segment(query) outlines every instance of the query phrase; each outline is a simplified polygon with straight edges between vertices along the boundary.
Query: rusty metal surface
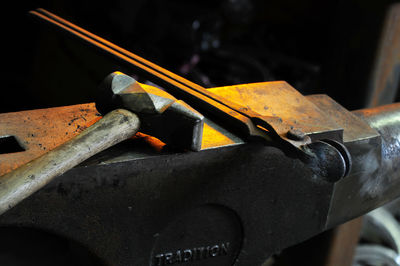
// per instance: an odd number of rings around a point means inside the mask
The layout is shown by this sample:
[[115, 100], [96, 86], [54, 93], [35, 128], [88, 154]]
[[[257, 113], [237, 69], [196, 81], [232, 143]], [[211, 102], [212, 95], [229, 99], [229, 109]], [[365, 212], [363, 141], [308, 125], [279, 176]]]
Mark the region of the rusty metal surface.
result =
[[319, 108], [284, 81], [279, 81], [275, 82], [269, 82], [248, 84], [208, 89], [214, 93], [227, 99], [230, 101], [238, 103], [246, 103], [246, 107], [260, 114], [269, 123], [279, 136], [295, 145], [304, 144], [304, 141], [297, 141], [290, 139], [286, 135], [288, 131], [295, 129], [301, 131], [307, 135], [313, 140], [323, 139], [328, 137], [340, 141], [342, 140], [343, 129], [329, 116], [324, 113], [323, 109]]
[[[79, 166], [50, 185], [12, 213], [0, 218], [1, 225], [37, 226], [80, 241], [88, 245], [98, 255], [114, 265], [130, 265], [129, 261], [135, 261], [137, 265], [143, 265], [146, 260], [139, 257], [154, 255], [154, 247], [164, 247], [156, 241], [163, 237], [165, 226], [200, 205], [217, 204], [237, 213], [243, 225], [245, 235], [235, 245], [241, 247], [238, 265], [253, 265], [248, 261], [257, 262], [284, 247], [302, 240], [325, 229], [336, 222], [346, 220], [351, 216], [377, 206], [396, 194], [393, 189], [382, 198], [378, 197], [383, 187], [398, 186], [395, 174], [398, 169], [398, 137], [388, 139], [399, 130], [397, 124], [386, 121], [392, 115], [385, 109], [359, 115], [379, 131], [373, 130], [358, 118], [327, 98], [310, 97], [308, 102], [284, 86], [280, 90], [270, 93], [266, 99], [258, 96], [266, 93], [256, 93], [261, 120], [268, 121], [268, 130], [277, 130], [278, 135], [298, 147], [310, 141], [303, 135], [307, 135], [314, 140], [331, 138], [344, 141], [356, 161], [351, 174], [337, 184], [328, 183], [309, 171], [301, 162], [285, 155], [279, 149], [244, 142], [212, 121], [206, 124], [203, 134], [202, 151], [198, 153], [164, 152], [165, 145], [147, 136], [138, 135], [137, 139], [147, 139], [154, 153], [127, 150], [137, 146], [119, 147]], [[215, 106], [242, 123], [251, 123], [242, 114], [252, 114], [253, 107], [242, 107], [242, 91], [238, 90], [238, 94], [232, 96], [237, 107], [231, 114], [217, 96]], [[48, 124], [48, 118], [44, 116], [28, 124], [33, 135], [40, 135], [44, 128], [34, 126]], [[61, 128], [50, 132], [48, 139], [54, 138], [54, 147], [64, 142], [60, 136], [64, 133]], [[167, 78], [176, 87], [197, 86], [183, 83], [178, 77], [168, 74]], [[74, 124], [79, 130], [92, 123], [85, 120]], [[194, 223], [187, 223], [188, 232], [202, 231], [193, 229]], [[390, 79], [387, 71], [380, 76], [381, 80]], [[22, 132], [27, 129], [25, 124], [15, 125]], [[184, 229], [178, 227], [172, 235], [180, 235]], [[210, 228], [226, 228], [218, 224], [211, 224]], [[23, 161], [9, 163], [10, 169]], [[363, 195], [357, 194], [359, 188], [368, 192]], [[43, 152], [51, 149], [51, 144], [47, 143]], [[121, 54], [129, 61], [128, 51]], [[50, 204], [43, 209], [43, 202]], [[378, 172], [376, 165], [383, 166]], [[82, 111], [78, 110], [75, 115], [79, 116]], [[33, 152], [25, 158], [34, 157]], [[399, 118], [396, 112], [393, 121]], [[23, 143], [27, 139], [17, 138]], [[385, 60], [392, 59], [385, 54]], [[258, 250], [261, 256], [254, 256]], [[381, 178], [388, 174], [388, 179]], [[284, 98], [280, 92], [289, 97]], [[36, 141], [32, 136], [31, 143]], [[264, 103], [269, 101], [267, 108]]]
[[[78, 105], [26, 111], [10, 113], [0, 114], [0, 136], [7, 135], [11, 135], [16, 136], [26, 151], [13, 153], [0, 154], [0, 176], [42, 155], [69, 140], [100, 119], [101, 115], [96, 110], [94, 103]], [[202, 142], [202, 150], [224, 146], [235, 145], [244, 142], [239, 137], [230, 132], [208, 119], [207, 119], [204, 126]], [[155, 150], [159, 150], [158, 145], [164, 146], [166, 144], [153, 141], [147, 143]], [[123, 160], [127, 155], [119, 158], [115, 157], [109, 159], [114, 162]], [[148, 137], [142, 134], [139, 138], [148, 139]]]
[[[301, 95], [288, 85], [281, 85], [281, 93], [277, 90], [272, 93], [266, 93], [270, 96], [276, 96], [276, 100], [271, 100], [271, 110], [275, 102], [283, 103], [280, 108], [275, 108], [273, 112], [265, 110], [263, 105], [260, 109], [253, 107], [243, 106], [241, 101], [222, 96], [177, 75], [114, 44], [44, 9], [37, 9], [29, 12], [33, 17], [76, 39], [81, 41], [105, 55], [117, 60], [132, 69], [137, 74], [164, 88], [176, 97], [181, 98], [205, 115], [216, 117], [247, 138], [261, 138], [273, 146], [277, 141], [282, 142], [298, 153], [305, 152], [300, 146], [310, 143], [310, 138], [293, 140], [286, 137], [286, 133], [293, 128], [306, 127], [308, 135], [312, 138], [319, 139], [329, 137], [341, 142], [341, 131], [336, 125], [330, 124], [331, 120], [310, 103], [300, 97]], [[296, 116], [295, 120], [291, 119], [290, 113], [297, 114], [309, 113], [305, 116]], [[258, 84], [251, 86], [262, 87]], [[284, 95], [290, 96], [285, 99]]]
[[93, 103], [70, 106], [35, 110], [0, 114], [0, 136], [9, 135], [15, 136], [26, 151], [14, 153], [0, 154], [0, 176], [40, 156], [50, 150], [67, 141], [95, 122], [100, 119], [100, 115], [95, 108]]
[[[356, 159], [356, 168], [365, 172], [355, 172], [335, 183], [327, 182], [314, 174], [301, 161], [288, 157], [276, 148], [252, 143], [246, 143], [219, 125], [207, 119], [203, 136], [202, 151], [181, 153], [174, 151], [163, 150], [163, 144], [152, 142], [150, 137], [140, 135], [128, 142], [110, 149], [66, 173], [30, 198], [0, 217], [0, 224], [9, 226], [16, 225], [40, 228], [53, 231], [87, 245], [91, 250], [110, 264], [126, 265], [133, 261], [140, 265], [146, 264], [149, 259], [154, 260], [153, 247], [166, 247], [156, 252], [173, 251], [169, 243], [174, 242], [179, 248], [206, 245], [216, 236], [214, 231], [205, 230], [200, 234], [184, 234], [194, 237], [185, 239], [186, 244], [182, 246], [175, 231], [168, 235], [164, 229], [173, 220], [199, 206], [217, 205], [237, 213], [243, 228], [243, 236], [233, 236], [234, 252], [239, 252], [237, 265], [259, 265], [270, 255], [288, 246], [304, 240], [338, 223], [377, 207], [397, 195], [399, 183], [394, 180], [382, 180], [379, 172], [370, 172], [373, 165], [368, 159], [368, 151], [374, 150], [372, 158], [378, 159], [376, 152], [382, 143], [378, 141], [382, 137], [386, 143], [386, 151], [396, 143], [393, 139], [384, 139], [397, 134], [387, 130], [400, 130], [397, 126], [400, 105], [367, 111], [360, 117], [367, 118], [367, 125], [375, 126], [377, 131], [368, 129], [360, 119], [327, 98], [315, 96], [307, 99], [316, 106], [325, 107], [324, 113], [331, 116], [338, 112], [335, 123], [349, 130], [345, 144], [350, 146], [357, 142], [363, 150]], [[38, 115], [36, 122], [30, 122], [29, 129], [37, 135], [42, 129], [37, 126], [48, 122], [46, 117]], [[366, 186], [374, 188], [374, 184], [385, 189], [378, 195], [363, 195], [358, 192]], [[71, 107], [30, 111], [42, 113], [57, 109], [61, 118], [65, 119]], [[29, 128], [13, 116], [13, 124], [22, 132]], [[211, 225], [207, 223], [207, 228], [225, 228], [217, 216]], [[194, 219], [187, 223], [187, 230], [193, 233], [193, 226], [203, 226]], [[52, 138], [66, 132], [59, 128], [47, 137]], [[84, 112], [79, 105], [73, 107], [77, 118]], [[354, 139], [357, 131], [366, 130], [358, 142]], [[145, 150], [136, 140], [147, 139]], [[86, 122], [81, 118], [74, 127], [83, 126]], [[98, 119], [93, 105], [89, 105], [93, 114], [94, 119]], [[30, 112], [20, 112], [22, 119]], [[212, 215], [210, 211], [206, 208], [206, 215]], [[208, 261], [204, 260], [205, 265], [211, 265]], [[231, 232], [239, 232], [234, 228]]]
[[327, 95], [319, 94], [321, 95], [310, 95], [305, 97], [312, 102], [326, 113], [327, 113], [332, 120], [343, 129], [343, 142], [347, 144], [348, 143], [358, 141], [362, 139], [367, 139], [379, 137], [379, 135], [377, 131], [369, 126], [368, 124], [357, 116], [347, 110]]
[[400, 83], [400, 4], [394, 4], [389, 9], [385, 19], [385, 23], [382, 32], [379, 49], [375, 59], [375, 63], [368, 89], [369, 95], [367, 98], [366, 106], [373, 107], [394, 102]]
[[368, 123], [353, 113], [348, 111], [328, 96], [324, 95], [311, 95], [306, 97], [329, 115], [343, 130], [343, 141], [351, 155], [352, 165], [348, 176], [365, 173], [366, 170], [364, 164], [366, 160], [373, 160], [379, 156], [381, 149], [381, 142], [379, 133], [368, 125]]
[[258, 115], [251, 110], [243, 107], [239, 104], [229, 101], [209, 91], [202, 87], [167, 70], [124, 49], [52, 13], [46, 10], [40, 8], [29, 13], [42, 22], [48, 23], [57, 29], [74, 37], [99, 51], [104, 54], [113, 58], [127, 66], [131, 69], [135, 69], [136, 73], [163, 87], [176, 97], [185, 97], [183, 100], [187, 101], [196, 108], [200, 107], [204, 110], [221, 118], [241, 132], [244, 136], [256, 135], [270, 141], [269, 132], [258, 128], [250, 118]]
[[140, 124], [139, 118], [133, 113], [127, 110], [122, 109], [118, 109], [108, 113], [101, 119], [93, 125], [86, 129], [77, 136], [39, 157], [4, 175], [0, 176], [0, 215], [12, 208], [20, 202], [43, 187], [55, 178], [76, 166], [80, 163], [94, 155], [114, 145], [131, 137], [136, 134], [139, 128]]

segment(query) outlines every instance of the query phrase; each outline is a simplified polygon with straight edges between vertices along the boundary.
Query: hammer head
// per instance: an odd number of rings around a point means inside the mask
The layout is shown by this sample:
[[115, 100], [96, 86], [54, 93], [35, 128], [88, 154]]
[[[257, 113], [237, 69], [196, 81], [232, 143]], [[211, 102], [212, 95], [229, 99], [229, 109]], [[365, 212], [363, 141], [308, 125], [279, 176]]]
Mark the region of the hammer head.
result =
[[131, 111], [137, 114], [141, 121], [141, 132], [154, 136], [166, 143], [175, 146], [175, 147], [197, 151], [201, 149], [202, 135], [203, 130], [204, 118], [201, 114], [182, 101], [178, 100], [168, 93], [156, 87], [140, 83], [131, 77], [120, 72], [114, 72], [106, 77], [99, 87], [99, 94], [96, 101], [96, 107], [98, 111], [104, 114], [112, 110], [123, 108]]

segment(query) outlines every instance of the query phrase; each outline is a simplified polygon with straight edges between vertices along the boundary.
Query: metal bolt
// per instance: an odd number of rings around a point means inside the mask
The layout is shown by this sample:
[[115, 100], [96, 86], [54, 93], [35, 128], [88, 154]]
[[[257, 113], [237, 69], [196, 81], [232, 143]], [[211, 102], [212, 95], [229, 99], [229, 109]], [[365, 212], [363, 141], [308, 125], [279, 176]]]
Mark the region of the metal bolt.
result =
[[297, 141], [304, 140], [306, 136], [306, 134], [300, 130], [296, 129], [290, 129], [287, 133], [286, 135], [289, 139]]

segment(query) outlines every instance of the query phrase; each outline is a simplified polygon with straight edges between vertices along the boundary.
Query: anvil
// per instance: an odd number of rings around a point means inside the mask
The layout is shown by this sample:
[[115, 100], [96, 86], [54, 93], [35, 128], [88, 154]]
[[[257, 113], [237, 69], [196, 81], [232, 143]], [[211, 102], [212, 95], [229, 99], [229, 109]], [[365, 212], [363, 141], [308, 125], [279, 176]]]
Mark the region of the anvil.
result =
[[[242, 130], [232, 126], [233, 120], [226, 121], [206, 110], [213, 105], [196, 106], [206, 117], [201, 150], [197, 152], [175, 150], [152, 136], [140, 134], [95, 156], [54, 180], [44, 188], [1, 216], [0, 225], [42, 229], [82, 244], [107, 265], [262, 265], [267, 258], [287, 247], [298, 243], [337, 225], [359, 216], [398, 197], [400, 193], [399, 167], [400, 159], [400, 104], [395, 104], [376, 108], [350, 112], [326, 95], [303, 96], [285, 82], [278, 81], [214, 88], [208, 91], [234, 106], [244, 106], [248, 110], [239, 110], [241, 115], [254, 111], [269, 121], [267, 130], [274, 129], [279, 137], [266, 144], [244, 138]], [[0, 175], [10, 171], [65, 142], [100, 118], [93, 103], [55, 108], [0, 114], [0, 135], [15, 139], [23, 151], [0, 154]], [[333, 146], [343, 158], [344, 175], [330, 176], [313, 170], [308, 163], [292, 151], [319, 140]], [[328, 165], [337, 162], [326, 156], [325, 161]], [[182, 82], [176, 80], [170, 83], [181, 86]]]

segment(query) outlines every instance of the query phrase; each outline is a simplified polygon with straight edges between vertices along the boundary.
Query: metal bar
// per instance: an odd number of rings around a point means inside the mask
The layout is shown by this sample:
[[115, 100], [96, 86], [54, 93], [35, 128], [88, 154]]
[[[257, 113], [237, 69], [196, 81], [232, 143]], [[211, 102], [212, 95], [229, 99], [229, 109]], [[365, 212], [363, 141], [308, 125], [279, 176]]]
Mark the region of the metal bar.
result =
[[160, 82], [169, 89], [188, 97], [195, 103], [205, 107], [204, 109], [216, 114], [221, 118], [226, 119], [248, 136], [253, 135], [260, 136], [269, 141], [267, 134], [274, 131], [272, 127], [267, 123], [261, 119], [262, 116], [248, 108], [232, 102], [209, 91], [204, 88], [177, 75], [114, 44], [106, 40], [77, 26], [70, 22], [55, 15], [43, 9], [38, 9], [35, 11], [30, 11], [30, 13], [41, 20], [51, 24], [59, 30], [68, 33], [77, 38], [126, 63], [149, 76], [156, 82]]
[[[190, 81], [167, 70], [139, 56], [108, 41], [68, 21], [42, 8], [38, 8], [36, 11], [64, 25], [69, 28], [74, 30], [98, 42], [103, 44], [108, 47], [138, 62], [143, 65], [152, 69], [188, 87], [189, 88], [194, 90], [211, 98], [217, 98], [218, 96], [208, 91], [203, 87]], [[30, 13], [35, 14], [35, 10]]]
[[5, 212], [47, 184], [53, 179], [97, 153], [106, 149], [134, 135], [137, 131], [139, 127], [139, 120], [135, 114], [126, 110], [119, 109], [109, 113], [96, 123], [74, 138], [36, 159], [11, 172], [0, 177], [0, 214]]

